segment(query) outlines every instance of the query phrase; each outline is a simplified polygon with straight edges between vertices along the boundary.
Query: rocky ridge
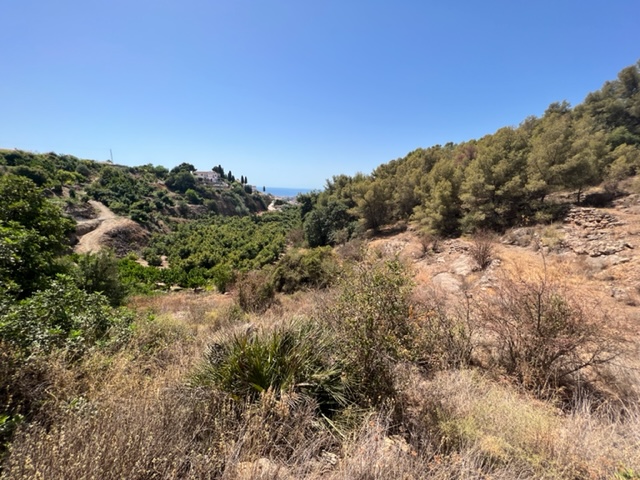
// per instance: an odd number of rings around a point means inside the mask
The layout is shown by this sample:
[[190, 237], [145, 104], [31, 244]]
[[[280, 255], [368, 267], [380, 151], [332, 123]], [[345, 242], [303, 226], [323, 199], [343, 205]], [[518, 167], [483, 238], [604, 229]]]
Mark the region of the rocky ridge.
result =
[[614, 227], [622, 226], [626, 224], [610, 213], [593, 208], [581, 207], [573, 207], [566, 215], [562, 229], [565, 234], [562, 245], [579, 255], [586, 255], [594, 257], [613, 255], [633, 247], [628, 241], [617, 237]]

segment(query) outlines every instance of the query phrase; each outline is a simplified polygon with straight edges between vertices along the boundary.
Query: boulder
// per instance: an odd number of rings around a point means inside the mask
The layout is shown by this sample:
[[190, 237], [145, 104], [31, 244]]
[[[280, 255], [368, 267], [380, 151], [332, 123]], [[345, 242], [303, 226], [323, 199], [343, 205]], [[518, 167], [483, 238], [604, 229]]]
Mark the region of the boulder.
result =
[[451, 273], [447, 272], [443, 272], [434, 276], [432, 279], [433, 284], [437, 287], [448, 293], [459, 293], [462, 288], [462, 281], [455, 275]]

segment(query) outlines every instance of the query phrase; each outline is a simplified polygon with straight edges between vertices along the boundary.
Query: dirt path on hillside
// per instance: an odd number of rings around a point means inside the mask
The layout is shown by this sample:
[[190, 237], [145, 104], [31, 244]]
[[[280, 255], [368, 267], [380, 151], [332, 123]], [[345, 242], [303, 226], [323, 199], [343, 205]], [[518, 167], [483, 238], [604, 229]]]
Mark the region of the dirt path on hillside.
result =
[[130, 219], [118, 216], [102, 203], [91, 199], [89, 202], [98, 214], [97, 218], [78, 222], [78, 231], [88, 231], [82, 235], [79, 235], [79, 241], [74, 248], [75, 253], [87, 253], [99, 251], [103, 244], [103, 237], [112, 230], [123, 227], [138, 225]]

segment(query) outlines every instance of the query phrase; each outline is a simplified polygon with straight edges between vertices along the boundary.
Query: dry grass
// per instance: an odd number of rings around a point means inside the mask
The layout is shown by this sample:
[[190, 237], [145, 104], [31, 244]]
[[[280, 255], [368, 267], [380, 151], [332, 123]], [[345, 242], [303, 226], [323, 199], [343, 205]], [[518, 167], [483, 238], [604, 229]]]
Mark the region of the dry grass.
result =
[[423, 419], [423, 424], [414, 433], [418, 439], [425, 436], [436, 440], [434, 461], [440, 464], [439, 471], [457, 472], [463, 465], [474, 465], [478, 476], [482, 472], [497, 478], [611, 478], [620, 466], [637, 470], [640, 466], [639, 447], [640, 418], [638, 410], [628, 411], [624, 416], [608, 411], [596, 410], [586, 401], [568, 415], [543, 402], [527, 396], [507, 385], [501, 384], [472, 371], [455, 371], [438, 374], [433, 380], [422, 379], [414, 373], [406, 374], [404, 394], [405, 424], [412, 424], [411, 419]]
[[[443, 362], [427, 371], [422, 364], [396, 363], [391, 376], [396, 396], [376, 409], [349, 408], [329, 420], [319, 416], [316, 404], [302, 395], [268, 390], [254, 403], [235, 400], [214, 389], [186, 387], [212, 337], [229, 336], [252, 325], [266, 330], [302, 317], [322, 320], [341, 292], [336, 290], [299, 292], [279, 299], [277, 304], [262, 314], [242, 314], [231, 296], [183, 292], [133, 299], [132, 304], [140, 313], [130, 346], [116, 354], [96, 352], [80, 364], [68, 365], [63, 358], [51, 358], [37, 368], [45, 376], [32, 378], [41, 389], [43, 419], [20, 427], [0, 475], [3, 480], [16, 479], [257, 479], [360, 480], [387, 479], [587, 479], [614, 478], [615, 473], [640, 473], [640, 410], [627, 402], [595, 402], [592, 397], [576, 397], [572, 406], [562, 410], [523, 391], [494, 370], [464, 369], [467, 362]], [[638, 398], [640, 372], [629, 368], [630, 356], [593, 373], [611, 398], [625, 399]], [[450, 319], [464, 319], [463, 313], [446, 311], [452, 304], [431, 296], [410, 312], [413, 322], [437, 317], [438, 334], [446, 335]], [[518, 263], [531, 279], [540, 273], [539, 257], [531, 256]], [[549, 262], [546, 273], [564, 277], [566, 265]], [[501, 251], [505, 271], [517, 268]], [[571, 276], [568, 287], [578, 287]], [[429, 342], [414, 342], [429, 349]]]
[[300, 463], [299, 468], [308, 468], [305, 462], [318, 457], [335, 443], [333, 436], [314, 420], [313, 406], [294, 398], [277, 399], [268, 393], [255, 405], [239, 404], [222, 395], [172, 388], [153, 393], [148, 387], [143, 395], [85, 403], [61, 416], [51, 430], [36, 426], [22, 430], [14, 441], [3, 478], [20, 479], [111, 479], [184, 478], [188, 479], [237, 478], [253, 470], [252, 463], [262, 458], [271, 458], [280, 465]]
[[182, 291], [173, 293], [148, 296], [141, 296], [132, 298], [129, 303], [130, 307], [138, 311], [150, 311], [158, 315], [168, 314], [188, 323], [196, 324], [206, 322], [208, 316], [215, 316], [225, 307], [230, 307], [234, 300], [232, 296], [226, 294], [222, 295], [214, 293], [194, 293], [190, 291]]

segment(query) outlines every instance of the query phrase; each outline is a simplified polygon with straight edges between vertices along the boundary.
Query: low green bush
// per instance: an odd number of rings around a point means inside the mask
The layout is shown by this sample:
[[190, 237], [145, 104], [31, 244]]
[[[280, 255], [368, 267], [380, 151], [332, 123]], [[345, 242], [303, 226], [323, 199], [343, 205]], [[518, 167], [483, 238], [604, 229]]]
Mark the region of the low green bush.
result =
[[330, 309], [329, 314], [339, 334], [341, 354], [345, 360], [345, 367], [359, 397], [359, 403], [378, 405], [395, 395], [393, 384], [393, 367], [398, 361], [409, 358], [414, 333], [411, 324], [409, 295], [412, 289], [410, 278], [404, 266], [397, 260], [381, 261], [367, 261], [354, 265], [340, 280], [339, 285], [341, 292], [335, 303]]
[[279, 327], [271, 331], [246, 331], [210, 345], [203, 362], [192, 381], [193, 386], [206, 387], [216, 387], [232, 395], [237, 399], [255, 400], [263, 393], [270, 390], [278, 394], [282, 392], [294, 392], [306, 395], [314, 399], [323, 412], [327, 413], [348, 405], [348, 389], [341, 365], [331, 360], [331, 343], [326, 333], [317, 327], [307, 323], [295, 324]]
[[261, 313], [267, 310], [275, 301], [275, 289], [270, 277], [269, 270], [262, 270], [260, 271], [252, 271], [242, 275], [238, 280], [236, 284], [238, 293], [238, 302], [241, 308], [246, 312]]
[[64, 370], [79, 362], [95, 348], [117, 349], [124, 345], [129, 339], [133, 314], [127, 310], [111, 308], [106, 297], [99, 293], [89, 293], [79, 288], [69, 276], [58, 276], [46, 290], [37, 291], [32, 296], [20, 301], [8, 301], [6, 297], [0, 300], [0, 458], [6, 444], [11, 438], [18, 424], [24, 419], [31, 421], [36, 414], [40, 414], [47, 401], [56, 398], [50, 387], [57, 365], [63, 365]]
[[77, 287], [69, 277], [60, 276], [45, 290], [39, 291], [29, 298], [3, 307], [0, 317], [0, 339], [18, 348], [25, 356], [48, 353], [58, 348], [68, 351], [72, 357], [79, 357], [87, 350], [97, 344], [105, 345], [124, 341], [128, 334], [128, 329], [133, 317], [127, 310], [114, 310], [110, 305], [107, 298], [100, 293], [89, 293]]
[[322, 288], [329, 286], [335, 278], [338, 270], [337, 262], [330, 247], [321, 247], [308, 250], [297, 249], [288, 251], [278, 262], [274, 270], [273, 281], [277, 292], [291, 293], [307, 287]]
[[101, 293], [108, 299], [110, 304], [114, 307], [120, 306], [124, 301], [126, 294], [126, 289], [119, 277], [118, 264], [118, 260], [112, 252], [108, 250], [102, 250], [97, 253], [80, 255], [76, 256], [76, 264], [74, 270], [74, 274], [77, 285], [88, 293]]

